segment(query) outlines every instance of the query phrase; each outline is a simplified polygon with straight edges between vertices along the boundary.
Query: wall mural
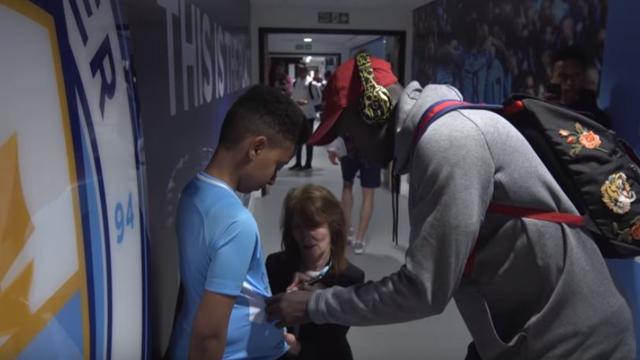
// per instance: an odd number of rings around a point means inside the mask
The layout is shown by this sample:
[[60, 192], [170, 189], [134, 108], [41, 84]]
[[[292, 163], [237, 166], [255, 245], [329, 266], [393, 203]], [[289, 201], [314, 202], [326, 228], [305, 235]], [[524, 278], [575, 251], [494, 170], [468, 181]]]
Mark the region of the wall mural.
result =
[[[206, 164], [217, 145], [219, 131], [226, 111], [249, 84], [249, 1], [222, 3], [180, 0], [146, 0], [123, 2], [115, 0], [0, 0], [0, 44], [6, 50], [0, 57], [0, 106], [3, 110], [0, 125], [0, 313], [0, 358], [111, 358], [118, 359], [159, 357], [168, 341], [177, 289], [177, 259], [173, 220], [178, 197], [184, 183]], [[154, 275], [154, 294], [148, 294], [147, 270]], [[153, 262], [147, 262], [147, 248], [153, 256]]]
[[460, 89], [465, 99], [474, 102], [499, 103], [513, 92], [542, 96], [549, 92], [554, 52], [572, 46], [584, 55], [587, 65], [584, 77], [584, 89], [593, 92], [593, 99], [598, 90], [604, 45], [607, 8], [607, 0], [532, 0], [528, 1], [498, 0], [485, 1], [473, 0], [436, 0], [414, 11], [413, 78], [423, 83], [442, 83], [451, 84]]
[[150, 356], [159, 358], [168, 344], [178, 290], [178, 260], [174, 221], [177, 205], [183, 186], [207, 164], [217, 145], [219, 133], [225, 114], [232, 104], [250, 84], [249, 1], [171, 0], [138, 0], [121, 2], [127, 20], [124, 28], [132, 49], [132, 59], [136, 89], [139, 96], [141, 124], [144, 141], [143, 145], [149, 230], [151, 287], [150, 302], [151, 334], [153, 340]]
[[117, 1], [32, 1], [0, 0], [0, 46], [5, 50], [0, 57], [0, 118], [0, 289], [0, 358], [145, 358], [147, 340], [146, 283], [146, 248], [143, 213], [140, 206], [141, 182], [139, 175], [139, 133], [130, 77], [127, 47], [119, 33], [120, 11]]

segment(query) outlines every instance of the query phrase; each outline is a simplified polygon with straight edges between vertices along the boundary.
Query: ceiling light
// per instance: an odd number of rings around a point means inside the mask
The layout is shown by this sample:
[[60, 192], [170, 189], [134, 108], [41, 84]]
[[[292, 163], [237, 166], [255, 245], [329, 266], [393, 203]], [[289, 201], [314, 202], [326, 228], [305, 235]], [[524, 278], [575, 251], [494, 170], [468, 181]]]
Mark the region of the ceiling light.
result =
[[307, 37], [302, 40], [305, 42], [312, 42], [312, 38], [308, 37]]

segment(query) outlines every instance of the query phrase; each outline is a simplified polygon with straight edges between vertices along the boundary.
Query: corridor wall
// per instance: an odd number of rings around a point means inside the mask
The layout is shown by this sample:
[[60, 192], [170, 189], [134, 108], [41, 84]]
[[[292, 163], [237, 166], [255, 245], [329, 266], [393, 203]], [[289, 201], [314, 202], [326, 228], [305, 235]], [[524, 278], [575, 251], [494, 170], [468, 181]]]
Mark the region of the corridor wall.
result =
[[[356, 7], [345, 4], [338, 5], [334, 2], [327, 5], [296, 4], [292, 1], [282, 1], [264, 0], [251, 3], [251, 52], [253, 61], [251, 69], [251, 78], [253, 83], [259, 82], [259, 49], [258, 28], [287, 28], [353, 30], [382, 30], [405, 31], [407, 44], [405, 57], [404, 72], [408, 81], [411, 67], [411, 10], [418, 4], [427, 3], [432, 0], [413, 0], [395, 4], [391, 7], [387, 6]], [[318, 24], [317, 19], [319, 11], [340, 11], [350, 13], [349, 24]]]
[[125, 359], [161, 358], [170, 335], [178, 285], [177, 251], [173, 220], [181, 187], [207, 163], [217, 145], [220, 127], [230, 105], [250, 85], [249, 0], [226, 2], [199, 0], [0, 0], [0, 44], [4, 50], [0, 55], [0, 271], [0, 358]]
[[[640, 33], [637, 20], [640, 15], [640, 3], [617, 0], [610, 0], [608, 4], [607, 37], [605, 45], [604, 60], [600, 90], [599, 104], [611, 116], [614, 130], [632, 146], [636, 152], [640, 154], [640, 101], [640, 68], [638, 64], [640, 60], [640, 49], [632, 44], [640, 43]], [[626, 260], [609, 260], [608, 264], [615, 281], [630, 305], [633, 313], [636, 332], [636, 358], [640, 360], [640, 258]]]
[[148, 207], [150, 292], [149, 299], [151, 326], [151, 358], [159, 358], [165, 350], [169, 342], [179, 282], [177, 246], [174, 224], [177, 203], [182, 189], [191, 178], [206, 165], [217, 145], [219, 133], [225, 114], [235, 100], [249, 84], [249, 1], [169, 0], [137, 0], [123, 2], [131, 42], [135, 84], [137, 88], [144, 143], [140, 145], [144, 149], [147, 191], [146, 203]]
[[500, 104], [512, 93], [521, 93], [540, 97], [547, 91], [545, 87], [551, 79], [553, 53], [570, 45], [579, 48], [584, 54], [593, 89], [589, 89], [597, 93], [598, 77], [602, 68], [602, 57], [606, 24], [606, 1], [586, 0], [580, 3], [522, 2], [507, 0], [486, 3], [469, 0], [448, 1], [436, 0], [413, 11], [413, 59], [412, 78], [423, 84], [433, 83], [450, 84], [458, 88], [466, 101]]
[[140, 139], [126, 43], [122, 30], [121, 14], [118, 1], [32, 1], [0, 0], [0, 106], [2, 113], [0, 117], [0, 359], [146, 358], [148, 336], [145, 220], [140, 201], [145, 190], [140, 170]]

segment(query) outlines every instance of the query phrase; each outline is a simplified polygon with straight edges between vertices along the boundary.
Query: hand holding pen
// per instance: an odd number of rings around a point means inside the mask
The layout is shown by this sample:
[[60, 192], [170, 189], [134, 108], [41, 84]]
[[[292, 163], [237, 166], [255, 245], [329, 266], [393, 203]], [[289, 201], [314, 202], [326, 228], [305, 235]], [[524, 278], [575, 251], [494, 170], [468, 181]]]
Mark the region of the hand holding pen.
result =
[[318, 276], [312, 277], [304, 273], [297, 272], [294, 274], [294, 278], [291, 284], [287, 287], [286, 292], [288, 293], [294, 291], [301, 290], [305, 290], [310, 291], [318, 289], [323, 288], [320, 283], [320, 281], [323, 277], [324, 273]]

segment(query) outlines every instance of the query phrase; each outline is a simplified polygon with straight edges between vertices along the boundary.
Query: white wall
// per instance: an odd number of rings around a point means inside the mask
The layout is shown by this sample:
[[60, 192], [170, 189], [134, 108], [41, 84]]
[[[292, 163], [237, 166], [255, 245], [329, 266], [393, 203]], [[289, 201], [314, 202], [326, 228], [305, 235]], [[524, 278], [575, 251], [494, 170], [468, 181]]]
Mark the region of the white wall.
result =
[[[268, 46], [268, 52], [272, 52], [292, 54], [299, 54], [310, 55], [319, 53], [326, 54], [340, 54], [342, 62], [348, 59], [352, 48], [356, 47], [378, 38], [378, 35], [335, 35], [335, 38], [331, 38], [331, 41], [326, 41], [326, 36], [318, 36], [318, 34], [312, 34], [311, 36], [313, 39], [311, 51], [294, 49], [297, 45], [302, 43], [302, 35], [296, 41], [288, 35], [280, 34], [269, 35]], [[259, 80], [256, 76], [256, 82]]]
[[[251, 34], [252, 82], [256, 84], [259, 80], [259, 70], [258, 29], [262, 27], [287, 28], [368, 30], [382, 30], [405, 31], [406, 35], [405, 64], [405, 79], [410, 80], [412, 44], [412, 10], [422, 4], [430, 2], [430, 0], [416, 0], [414, 1], [397, 1], [391, 6], [380, 6], [370, 7], [342, 5], [326, 5], [309, 3], [302, 5], [264, 1], [253, 1], [250, 8], [251, 20]], [[323, 24], [317, 24], [317, 16], [319, 11], [329, 11], [348, 12], [350, 17], [350, 23], [345, 25]]]
[[[291, 54], [306, 54], [323, 53], [340, 54], [343, 62], [349, 54], [349, 48], [338, 44], [317, 43], [317, 42], [312, 43], [312, 51], [300, 50], [295, 50], [295, 45], [302, 43], [299, 41], [269, 41], [268, 52], [275, 52]], [[256, 70], [255, 77], [252, 72], [252, 79], [255, 83], [259, 81], [258, 66], [258, 53], [256, 48], [255, 58], [253, 58], [254, 54], [252, 52], [252, 57], [255, 61], [252, 60], [252, 71]]]

